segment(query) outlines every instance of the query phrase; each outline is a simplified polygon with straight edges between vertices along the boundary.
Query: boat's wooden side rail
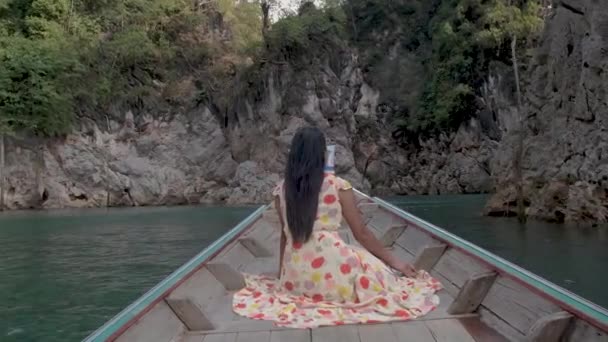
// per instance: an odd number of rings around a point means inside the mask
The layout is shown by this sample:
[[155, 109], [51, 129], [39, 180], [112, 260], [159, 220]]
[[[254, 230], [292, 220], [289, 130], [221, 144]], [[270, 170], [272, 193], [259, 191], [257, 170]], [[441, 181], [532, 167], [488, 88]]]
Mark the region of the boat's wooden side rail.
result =
[[[370, 199], [370, 203], [378, 204], [379, 210], [374, 213], [373, 226], [379, 236], [387, 238], [386, 244], [403, 248], [419, 268], [425, 269], [440, 280], [447, 291], [455, 298], [448, 309], [450, 314], [478, 313], [483, 322], [492, 327], [512, 341], [608, 341], [608, 311], [537, 276], [450, 233], [377, 198]], [[394, 232], [395, 227], [406, 227], [400, 232]]]

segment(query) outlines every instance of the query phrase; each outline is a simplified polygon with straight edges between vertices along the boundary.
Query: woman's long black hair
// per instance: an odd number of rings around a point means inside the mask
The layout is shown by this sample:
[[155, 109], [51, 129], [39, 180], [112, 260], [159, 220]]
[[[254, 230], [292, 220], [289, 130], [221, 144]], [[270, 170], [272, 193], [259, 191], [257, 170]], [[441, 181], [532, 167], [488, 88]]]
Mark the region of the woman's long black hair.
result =
[[285, 173], [285, 194], [287, 222], [294, 242], [306, 242], [310, 238], [317, 214], [319, 195], [323, 181], [324, 175], [326, 144], [325, 135], [317, 128], [308, 127], [299, 129], [296, 133], [292, 141]]

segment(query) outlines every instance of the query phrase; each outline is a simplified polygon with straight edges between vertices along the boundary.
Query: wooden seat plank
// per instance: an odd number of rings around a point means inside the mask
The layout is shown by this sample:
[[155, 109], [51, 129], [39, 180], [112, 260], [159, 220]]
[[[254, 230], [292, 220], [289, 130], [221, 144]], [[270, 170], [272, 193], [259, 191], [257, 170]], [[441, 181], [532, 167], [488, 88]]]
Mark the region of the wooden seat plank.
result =
[[192, 298], [166, 298], [165, 301], [173, 311], [177, 317], [181, 320], [190, 331], [201, 331], [210, 330], [214, 329], [213, 325], [204, 312], [195, 302]]
[[527, 341], [532, 342], [536, 342], [559, 341], [566, 330], [573, 317], [572, 315], [563, 311], [562, 311], [540, 318], [531, 328], [526, 337]]
[[471, 313], [477, 310], [477, 309], [484, 299], [494, 282], [497, 276], [496, 272], [487, 272], [480, 274], [474, 275], [469, 279], [465, 283], [448, 309], [448, 312], [452, 314], [460, 314]]
[[442, 244], [437, 245], [427, 246], [420, 250], [415, 259], [412, 265], [417, 269], [421, 269], [425, 270], [430, 271], [440, 259], [448, 245]]

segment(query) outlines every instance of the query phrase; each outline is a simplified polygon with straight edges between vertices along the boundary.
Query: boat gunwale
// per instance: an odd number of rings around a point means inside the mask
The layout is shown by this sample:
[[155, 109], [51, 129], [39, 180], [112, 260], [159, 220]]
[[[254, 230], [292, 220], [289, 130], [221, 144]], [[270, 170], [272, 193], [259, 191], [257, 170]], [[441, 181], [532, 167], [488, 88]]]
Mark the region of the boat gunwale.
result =
[[[149, 290], [85, 338], [82, 342], [105, 342], [114, 341], [124, 333], [139, 320], [152, 310], [153, 307], [159, 303], [206, 265], [210, 261], [221, 253], [225, 248], [229, 246], [256, 224], [270, 205], [262, 205], [252, 213], [227, 232], [220, 237]], [[125, 323], [120, 321], [126, 319]]]
[[[608, 332], [608, 310], [529, 271], [474, 244], [420, 218], [410, 213], [377, 197], [371, 197], [358, 191], [359, 195], [367, 198], [389, 212], [410, 223], [413, 227], [426, 233], [456, 249], [470, 256], [527, 288], [536, 294], [554, 303], [604, 332]], [[575, 304], [569, 303], [561, 299], [556, 295], [561, 295]], [[582, 306], [578, 309], [575, 305]]]

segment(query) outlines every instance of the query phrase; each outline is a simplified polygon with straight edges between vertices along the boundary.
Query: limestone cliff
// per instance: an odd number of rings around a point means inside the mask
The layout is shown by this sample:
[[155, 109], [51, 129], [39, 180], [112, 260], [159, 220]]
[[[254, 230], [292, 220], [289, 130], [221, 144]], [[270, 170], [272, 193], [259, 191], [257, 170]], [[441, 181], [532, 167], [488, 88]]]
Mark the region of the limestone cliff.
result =
[[[12, 209], [144, 205], [165, 205], [195, 203], [225, 203], [229, 204], [260, 203], [269, 200], [270, 190], [279, 179], [283, 169], [289, 143], [298, 127], [314, 124], [324, 129], [329, 140], [337, 145], [337, 172], [351, 181], [362, 190], [385, 194], [444, 193], [491, 191], [490, 172], [487, 167], [493, 144], [487, 139], [479, 119], [473, 120], [456, 133], [421, 143], [421, 148], [398, 146], [392, 138], [389, 119], [378, 107], [379, 92], [366, 84], [355, 52], [345, 47], [336, 63], [327, 56], [304, 68], [288, 65], [274, 65], [264, 69], [262, 83], [242, 93], [230, 108], [219, 108], [211, 101], [204, 103], [194, 101], [174, 109], [171, 114], [126, 112], [122, 123], [109, 119], [105, 123], [82, 119], [79, 128], [65, 139], [42, 141], [25, 140], [9, 141], [7, 148], [7, 206]], [[185, 99], [194, 98], [193, 94], [181, 94]]]
[[[525, 150], [523, 161], [525, 202], [528, 214], [532, 217], [556, 221], [606, 221], [608, 217], [608, 136], [606, 129], [608, 123], [607, 80], [608, 63], [608, 6], [603, 2], [591, 0], [561, 0], [556, 3], [555, 11], [547, 23], [542, 40], [542, 44], [538, 49], [526, 90], [526, 132], [524, 144]], [[497, 184], [497, 193], [488, 205], [488, 212], [493, 215], [513, 215], [515, 199], [512, 170], [510, 166], [512, 149], [516, 137], [512, 134], [507, 134], [496, 152], [494, 174]]]

